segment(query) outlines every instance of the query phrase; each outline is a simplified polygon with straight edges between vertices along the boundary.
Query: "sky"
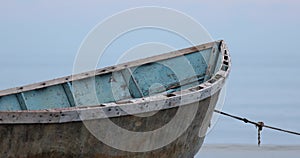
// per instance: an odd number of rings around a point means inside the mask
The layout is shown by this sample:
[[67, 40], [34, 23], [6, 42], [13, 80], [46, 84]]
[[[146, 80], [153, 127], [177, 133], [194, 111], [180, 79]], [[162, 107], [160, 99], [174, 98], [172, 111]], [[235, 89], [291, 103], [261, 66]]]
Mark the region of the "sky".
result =
[[[80, 0], [70, 1], [60, 1], [56, 0], [52, 1], [13, 1], [4, 0], [0, 2], [0, 9], [1, 31], [0, 37], [1, 43], [0, 51], [2, 55], [0, 61], [6, 68], [2, 74], [4, 76], [9, 76], [15, 79], [6, 78], [2, 78], [0, 88], [2, 89], [30, 83], [70, 74], [72, 65], [79, 47], [81, 43], [90, 30], [99, 23], [112, 15], [129, 8], [144, 6], [156, 6], [172, 8], [185, 13], [201, 23], [215, 39], [226, 39], [234, 54], [235, 49], [255, 49], [250, 45], [254, 44], [262, 49], [279, 49], [274, 46], [288, 45], [289, 49], [295, 50], [297, 45], [299, 18], [299, 1], [295, 0], [288, 0], [283, 2], [278, 0], [250, 1], [227, 0], [223, 1], [187, 1], [183, 3], [179, 1], [137, 1], [135, 0], [123, 2], [111, 1], [95, 1], [91, 0], [85, 1]], [[30, 74], [36, 74], [35, 78], [28, 74], [28, 70], [21, 70], [22, 67], [30, 67]], [[238, 60], [234, 63], [241, 64], [252, 64], [248, 61]], [[251, 56], [251, 54], [239, 52], [237, 55]], [[270, 63], [274, 62], [270, 59], [256, 62], [264, 62]], [[267, 51], [274, 55], [281, 56], [282, 52], [274, 53]], [[292, 58], [293, 60], [291, 64], [295, 64], [297, 58]], [[61, 66], [62, 68], [58, 70], [55, 66]], [[16, 75], [24, 76], [18, 79]]]
[[[57, 0], [47, 1], [28, 0], [30, 1], [2, 0], [0, 4], [0, 71], [1, 75], [0, 82], [0, 89], [4, 89], [51, 79], [71, 74], [75, 58], [82, 41], [87, 35], [98, 23], [119, 12], [131, 8], [145, 6], [155, 6], [171, 8], [185, 13], [203, 25], [214, 39], [224, 39], [229, 47], [232, 58], [232, 71], [227, 86], [227, 95], [224, 110], [236, 114], [256, 120], [262, 119], [276, 126], [300, 131], [300, 127], [296, 120], [300, 120], [300, 102], [299, 98], [300, 94], [300, 55], [299, 51], [300, 19], [300, 1], [296, 0], [212, 0], [208, 1], [200, 0], [176, 1], [163, 0], [143, 1], [133, 0], [120, 2], [115, 0], [109, 1], [84, 0], [62, 1]], [[210, 144], [256, 144], [256, 128], [245, 126], [226, 118], [220, 118], [213, 130], [209, 133], [205, 143]], [[264, 142], [270, 144], [300, 144], [299, 137], [280, 135], [274, 132], [266, 131]], [[226, 128], [227, 125], [233, 127], [233, 130]], [[121, 25], [127, 21], [119, 21]]]

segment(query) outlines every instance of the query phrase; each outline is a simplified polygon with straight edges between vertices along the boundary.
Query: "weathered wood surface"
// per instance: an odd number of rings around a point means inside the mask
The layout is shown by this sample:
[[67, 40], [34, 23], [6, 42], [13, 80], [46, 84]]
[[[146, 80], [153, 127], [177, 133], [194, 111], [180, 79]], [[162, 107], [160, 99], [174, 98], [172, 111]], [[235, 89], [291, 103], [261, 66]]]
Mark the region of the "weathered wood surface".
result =
[[[68, 77], [8, 90], [0, 91], [0, 128], [0, 157], [99, 157], [132, 158], [145, 157], [193, 157], [203, 143], [204, 135], [207, 129], [215, 105], [217, 101], [219, 92], [222, 88], [229, 73], [231, 64], [229, 55], [225, 44], [221, 41], [215, 42], [174, 52], [129, 63], [76, 75], [72, 79]], [[197, 113], [186, 131], [168, 145], [158, 149], [146, 152], [129, 152], [118, 150], [105, 144], [87, 129], [87, 124], [98, 126], [103, 126], [110, 120], [120, 127], [135, 132], [142, 132], [155, 130], [163, 126], [172, 119], [179, 108], [186, 109], [195, 106], [197, 110], [190, 110]], [[183, 75], [184, 81], [179, 83], [170, 73], [168, 69], [150, 63], [157, 60], [168, 63], [172, 61], [179, 70], [184, 72], [184, 67], [176, 64], [183, 54], [196, 70], [196, 76]], [[88, 95], [90, 90], [89, 79], [96, 74], [96, 85], [100, 88], [97, 92], [99, 98], [95, 99]], [[160, 87], [156, 87], [154, 96], [149, 95], [149, 86], [159, 81], [167, 84], [165, 93], [161, 93]], [[154, 70], [153, 73], [158, 75], [145, 82], [142, 77], [148, 75], [143, 72]], [[151, 113], [160, 110], [157, 114], [150, 117], [141, 118], [132, 115]], [[132, 143], [132, 138], [128, 137], [126, 141], [126, 145], [135, 147], [141, 145]], [[166, 78], [158, 78], [160, 69], [170, 76]], [[195, 53], [199, 49], [204, 51], [203, 59]], [[109, 128], [99, 133], [105, 135], [113, 131]], [[212, 46], [218, 55], [209, 56], [212, 50]], [[209, 61], [208, 65], [201, 65], [204, 59]], [[148, 142], [155, 141], [150, 138], [142, 138]], [[180, 129], [174, 128], [174, 131], [167, 131], [167, 133], [175, 132]], [[123, 107], [131, 112], [122, 111]], [[60, 96], [55, 99], [48, 96]], [[106, 84], [112, 81], [117, 84]], [[81, 91], [73, 91], [77, 87]], [[130, 79], [135, 72], [134, 79]], [[172, 60], [163, 60], [172, 57]], [[112, 97], [111, 93], [117, 94]], [[109, 92], [102, 92], [109, 89]], [[198, 133], [202, 133], [200, 138]], [[143, 64], [143, 67], [138, 67]]]
[[[97, 105], [105, 103], [116, 102], [124, 100], [145, 97], [166, 91], [169, 93], [196, 86], [210, 79], [225, 67], [225, 73], [228, 66], [226, 49], [222, 49], [223, 43], [222, 41], [215, 42], [202, 45], [148, 58], [147, 60], [143, 59], [134, 62], [118, 65], [111, 71], [107, 71], [108, 68], [98, 70], [102, 73], [92, 75], [88, 71], [82, 79], [79, 74], [72, 76], [72, 83], [69, 77], [59, 79], [49, 81], [36, 84], [34, 89], [32, 89], [33, 85], [30, 85], [19, 88], [19, 90], [11, 89], [0, 91], [0, 111], [14, 111], [27, 110], [31, 111], [38, 110], [44, 110], [66, 108]], [[150, 87], [158, 83], [160, 87]], [[220, 75], [225, 78], [226, 75]]]
[[46, 84], [47, 86], [33, 90], [29, 90], [14, 94], [0, 96], [0, 111], [33, 110], [65, 108], [77, 106], [88, 106], [111, 102], [114, 102], [126, 99], [140, 98], [150, 95], [150, 89], [152, 85], [160, 83], [161, 87], [156, 87], [156, 90], [152, 89], [151, 94], [155, 94], [163, 92], [166, 88], [173, 91], [177, 91], [180, 89], [172, 89], [174, 85], [185, 82], [185, 87], [190, 87], [198, 85], [204, 81], [203, 79], [206, 72], [207, 65], [203, 54], [210, 54], [210, 48], [200, 52], [196, 52], [163, 60], [132, 67], [128, 67], [125, 69], [82, 79], [50, 86]]
[[192, 52], [202, 51], [211, 48], [215, 43], [219, 43], [221, 41], [217, 41], [215, 42], [211, 42], [209, 43], [196, 46], [179, 50], [172, 52], [143, 59], [122, 64], [120, 64], [116, 66], [112, 66], [88, 72], [85, 72], [78, 74], [55, 79], [44, 82], [41, 82], [25, 86], [12, 88], [0, 91], [0, 96], [1, 96], [18, 93], [31, 90], [40, 89], [46, 87], [65, 83], [83, 79], [95, 76], [96, 75], [100, 75], [117, 71], [128, 68], [129, 67], [133, 67], [153, 62], [159, 61], [170, 58], [175, 57], [181, 56], [187, 54], [194, 53]]
[[[165, 158], [176, 158], [180, 157], [185, 158], [189, 158], [194, 156], [200, 148], [203, 142], [204, 137], [199, 137], [200, 128], [206, 131], [208, 124], [203, 129], [204, 122], [209, 122], [210, 118], [209, 117], [205, 118], [206, 114], [209, 109], [213, 109], [218, 98], [218, 93], [202, 101], [183, 106], [182, 108], [188, 108], [195, 105], [198, 109], [196, 115], [191, 124], [185, 132], [174, 141], [166, 146], [152, 151], [139, 153], [121, 151], [108, 146], [100, 141], [88, 131], [82, 122], [75, 122], [59, 124], [37, 124], [3, 125], [0, 126], [0, 157], [11, 158], [38, 158], [42, 157], [57, 158], [81, 157], [118, 158], [141, 158], [139, 157], [150, 158], [156, 157]], [[126, 116], [109, 119], [121, 127], [123, 127], [131, 131], [150, 131], [164, 126], [168, 121], [172, 119], [177, 111], [177, 108], [163, 110], [150, 117], [146, 117]], [[91, 120], [90, 123], [101, 126], [106, 119], [101, 119], [99, 120]], [[130, 138], [128, 138], [128, 145], [136, 146], [140, 144], [131, 144]], [[109, 130], [105, 132], [113, 132]]]

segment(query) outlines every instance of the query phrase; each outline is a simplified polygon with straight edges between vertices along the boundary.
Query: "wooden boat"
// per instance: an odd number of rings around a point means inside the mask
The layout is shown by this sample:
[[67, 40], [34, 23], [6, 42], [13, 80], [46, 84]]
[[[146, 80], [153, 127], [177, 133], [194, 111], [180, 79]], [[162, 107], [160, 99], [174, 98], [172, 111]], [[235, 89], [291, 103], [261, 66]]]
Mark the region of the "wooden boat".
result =
[[201, 147], [215, 107], [220, 92], [230, 71], [230, 59], [226, 44], [222, 41], [213, 42], [139, 60], [88, 72], [25, 86], [0, 91], [0, 151], [1, 157], [111, 157], [121, 158], [144, 157], [193, 157]]

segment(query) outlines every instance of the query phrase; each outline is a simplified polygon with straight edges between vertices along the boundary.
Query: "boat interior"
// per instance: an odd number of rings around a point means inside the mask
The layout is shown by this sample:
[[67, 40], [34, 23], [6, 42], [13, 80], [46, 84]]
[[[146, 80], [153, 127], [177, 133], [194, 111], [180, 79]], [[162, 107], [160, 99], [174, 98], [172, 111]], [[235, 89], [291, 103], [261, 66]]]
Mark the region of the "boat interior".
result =
[[132, 62], [114, 66], [93, 71], [94, 75], [92, 73], [82, 74], [76, 77], [70, 76], [49, 81], [38, 83], [31, 85], [0, 91], [0, 111], [38, 110], [66, 108], [80, 106], [88, 106], [137, 98], [146, 97], [163, 93], [168, 94], [198, 85], [208, 80], [221, 68], [223, 56], [221, 52], [218, 48], [218, 43], [204, 49], [199, 50], [190, 48], [178, 51], [179, 53], [173, 52], [164, 54], [141, 61]]

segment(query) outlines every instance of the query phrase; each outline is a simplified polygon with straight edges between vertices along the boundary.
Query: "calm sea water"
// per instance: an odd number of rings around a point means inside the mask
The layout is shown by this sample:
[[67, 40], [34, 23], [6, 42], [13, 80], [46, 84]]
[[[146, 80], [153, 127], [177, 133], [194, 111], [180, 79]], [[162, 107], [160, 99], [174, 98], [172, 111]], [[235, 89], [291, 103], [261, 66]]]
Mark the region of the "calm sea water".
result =
[[[271, 47], [267, 48], [263, 45], [257, 44], [256, 48], [243, 49], [248, 45], [229, 38], [228, 42], [232, 59], [232, 70], [226, 86], [227, 87], [226, 100], [222, 110], [237, 115], [256, 121], [263, 121], [268, 125], [274, 126], [300, 132], [300, 109], [300, 74], [300, 54], [296, 51], [285, 51], [281, 49]], [[262, 130], [262, 147], [258, 149], [255, 145], [257, 144], [257, 129], [252, 125], [248, 125], [230, 118], [215, 115], [217, 121], [208, 132], [203, 147], [196, 157], [240, 157], [244, 155], [259, 157], [282, 157], [286, 156], [291, 157], [296, 157], [300, 152], [299, 148], [300, 144], [300, 137], [266, 129]], [[34, 52], [24, 53], [16, 53], [6, 54], [2, 52], [3, 55], [0, 60], [1, 72], [0, 85], [1, 89], [12, 87], [71, 74], [74, 58], [74, 53], [62, 54], [58, 51], [53, 53], [37, 53], [44, 49], [39, 47]], [[290, 49], [296, 50], [295, 45], [290, 45]]]
[[[227, 85], [227, 94], [223, 110], [255, 121], [264, 121], [265, 124], [300, 132], [300, 80], [299, 25], [299, 3], [295, 1], [287, 1], [286, 3], [272, 2], [261, 3], [257, 1], [253, 4], [242, 1], [222, 2], [218, 1], [214, 3], [169, 3], [165, 2], [165, 6], [181, 10], [188, 13], [207, 28], [215, 39], [224, 39], [228, 44], [232, 58], [232, 70]], [[121, 5], [104, 4], [100, 2], [96, 5], [87, 6], [83, 0], [70, 7], [68, 2], [64, 6], [57, 2], [35, 4], [27, 2], [21, 5], [14, 2], [3, 2], [0, 6], [1, 29], [0, 34], [0, 57], [0, 89], [8, 88], [68, 75], [72, 73], [73, 64], [79, 46], [89, 30], [105, 18], [121, 10], [137, 6], [137, 4], [128, 3]], [[196, 157], [224, 157], [228, 158], [237, 157], [299, 157], [300, 137], [266, 129], [262, 130], [262, 147], [257, 149], [257, 131], [255, 127], [226, 117], [220, 116], [207, 135], [203, 147]], [[173, 38], [166, 38], [179, 48], [189, 45], [175, 43]], [[150, 3], [140, 3], [140, 5], [154, 5]], [[109, 54], [108, 57], [116, 58]], [[100, 8], [110, 8], [105, 10]], [[82, 6], [86, 6], [85, 10]]]
[[[298, 63], [300, 63], [300, 55], [298, 51], [285, 51], [281, 48], [266, 48], [262, 45], [256, 43], [256, 47], [243, 50], [241, 48], [246, 48], [245, 44], [240, 42], [235, 42], [228, 45], [232, 45], [231, 50], [233, 65], [232, 71], [227, 86], [227, 93], [223, 111], [243, 117], [247, 118], [254, 121], [264, 121], [265, 124], [290, 130], [300, 132], [300, 99], [300, 68]], [[274, 157], [298, 157], [300, 153], [300, 136], [293, 135], [267, 129], [263, 129], [262, 134], [262, 144], [260, 148], [256, 147], [257, 141], [257, 130], [254, 126], [223, 116], [219, 116], [217, 122], [208, 133], [204, 143], [204, 147], [199, 152], [198, 157]], [[264, 45], [274, 45], [266, 41]]]
[[270, 145], [259, 147], [251, 145], [242, 145], [226, 144], [224, 145], [204, 145], [200, 150], [196, 158], [210, 158], [214, 157], [219, 158], [242, 158], [240, 157], [247, 158], [251, 158], [255, 157], [260, 158], [282, 158], [286, 157], [291, 158], [299, 158], [300, 146], [288, 146]]

